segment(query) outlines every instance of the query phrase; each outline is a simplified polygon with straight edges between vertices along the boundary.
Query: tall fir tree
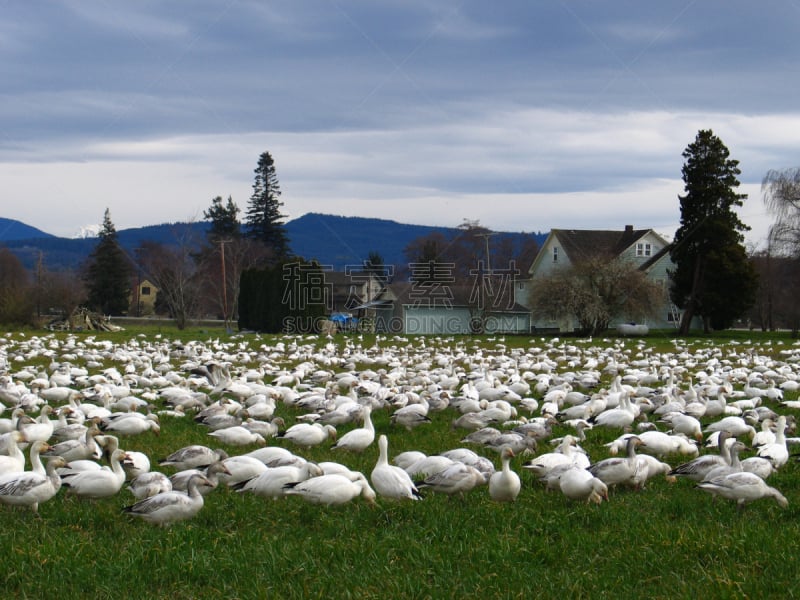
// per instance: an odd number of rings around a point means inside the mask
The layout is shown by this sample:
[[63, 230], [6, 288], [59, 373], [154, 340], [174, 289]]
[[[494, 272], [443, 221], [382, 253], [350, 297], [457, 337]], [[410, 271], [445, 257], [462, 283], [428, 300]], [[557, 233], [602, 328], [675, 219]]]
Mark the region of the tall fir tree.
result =
[[685, 160], [682, 173], [686, 194], [680, 197], [681, 221], [673, 242], [671, 257], [677, 267], [671, 273], [671, 298], [676, 305], [684, 310], [680, 328], [680, 334], [688, 334], [693, 317], [702, 317], [704, 330], [727, 328], [754, 303], [757, 284], [757, 277], [743, 247], [743, 232], [751, 229], [739, 219], [734, 207], [740, 207], [748, 195], [738, 193], [739, 161], [730, 158], [729, 150], [711, 130], [701, 130], [683, 153]]
[[128, 311], [132, 289], [132, 279], [133, 269], [130, 260], [119, 244], [117, 232], [110, 216], [110, 212], [106, 208], [102, 228], [99, 234], [99, 241], [89, 256], [84, 278], [88, 294], [87, 302], [90, 308], [108, 315], [119, 315]]
[[265, 152], [260, 155], [257, 166], [254, 171], [255, 175], [253, 186], [253, 192], [249, 200], [245, 221], [247, 235], [251, 238], [260, 241], [270, 250], [275, 261], [280, 261], [289, 256], [289, 243], [283, 220], [285, 216], [279, 211], [283, 204], [279, 199], [281, 194], [273, 159], [269, 152]]

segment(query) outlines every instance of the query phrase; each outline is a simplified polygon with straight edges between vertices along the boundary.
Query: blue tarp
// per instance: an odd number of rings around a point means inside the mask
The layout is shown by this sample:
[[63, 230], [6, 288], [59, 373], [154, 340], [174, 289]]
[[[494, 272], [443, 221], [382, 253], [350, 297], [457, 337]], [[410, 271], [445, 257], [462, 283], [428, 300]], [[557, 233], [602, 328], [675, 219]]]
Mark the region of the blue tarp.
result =
[[358, 319], [349, 314], [339, 313], [335, 313], [330, 316], [330, 320], [338, 324], [343, 325], [355, 325], [358, 321]]

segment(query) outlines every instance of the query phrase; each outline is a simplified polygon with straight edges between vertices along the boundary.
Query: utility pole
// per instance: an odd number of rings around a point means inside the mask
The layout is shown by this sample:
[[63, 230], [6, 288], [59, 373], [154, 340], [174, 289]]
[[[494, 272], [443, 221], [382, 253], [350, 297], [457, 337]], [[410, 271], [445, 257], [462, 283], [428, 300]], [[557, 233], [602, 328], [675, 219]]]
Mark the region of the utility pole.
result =
[[41, 307], [42, 285], [43, 256], [42, 251], [39, 251], [38, 255], [36, 275], [37, 285], [36, 303], [37, 319], [41, 319]]
[[225, 325], [227, 331], [228, 328], [228, 316], [227, 293], [226, 264], [225, 266], [225, 244], [231, 240], [226, 240], [220, 239], [219, 242], [220, 247], [221, 265], [223, 312], [223, 318]]
[[[485, 333], [487, 317], [487, 305], [486, 290], [487, 286], [491, 285], [491, 278], [492, 274], [491, 267], [489, 238], [497, 233], [488, 231], [488, 232], [475, 234], [479, 237], [483, 238], [485, 242], [485, 255], [486, 267], [485, 271], [482, 275], [480, 284], [481, 298], [480, 314], [481, 316], [481, 333]], [[490, 289], [490, 296], [493, 294]]]

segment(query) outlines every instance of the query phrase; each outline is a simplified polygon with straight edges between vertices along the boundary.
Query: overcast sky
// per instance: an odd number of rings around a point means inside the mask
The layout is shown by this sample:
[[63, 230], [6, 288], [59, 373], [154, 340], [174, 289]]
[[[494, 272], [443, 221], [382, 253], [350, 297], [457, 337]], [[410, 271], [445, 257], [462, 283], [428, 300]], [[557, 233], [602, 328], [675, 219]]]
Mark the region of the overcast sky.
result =
[[678, 0], [644, 1], [500, 0], [495, 2], [419, 0], [172, 1], [6, 1], [0, 18], [0, 178], [5, 199], [0, 214], [57, 235], [72, 236], [83, 226], [100, 223], [107, 206], [118, 229], [174, 221], [200, 220], [215, 196], [231, 197], [245, 212], [259, 155], [268, 150], [274, 158], [286, 215], [292, 219], [308, 212], [387, 218], [409, 223], [456, 226], [469, 218], [495, 230], [544, 232], [552, 228], [622, 229], [626, 223], [672, 235], [679, 224], [682, 153], [700, 129], [713, 129], [740, 163], [740, 192], [749, 194], [740, 217], [754, 228], [747, 241], [758, 245], [772, 220], [763, 205], [759, 184], [767, 170], [797, 167], [800, 132], [800, 0]]

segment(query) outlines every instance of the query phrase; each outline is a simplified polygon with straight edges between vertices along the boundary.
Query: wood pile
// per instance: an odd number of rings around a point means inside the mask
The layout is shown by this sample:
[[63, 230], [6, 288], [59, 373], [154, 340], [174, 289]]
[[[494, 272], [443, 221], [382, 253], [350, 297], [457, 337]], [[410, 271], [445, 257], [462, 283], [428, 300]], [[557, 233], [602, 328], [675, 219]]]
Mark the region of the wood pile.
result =
[[122, 327], [114, 325], [110, 322], [110, 317], [96, 312], [91, 311], [84, 307], [77, 307], [69, 316], [56, 318], [49, 322], [46, 326], [49, 330], [56, 331], [121, 331]]

